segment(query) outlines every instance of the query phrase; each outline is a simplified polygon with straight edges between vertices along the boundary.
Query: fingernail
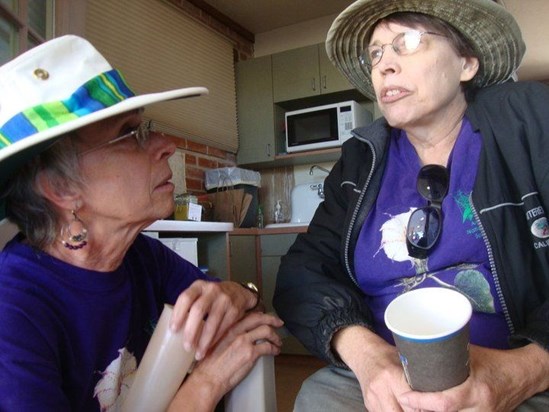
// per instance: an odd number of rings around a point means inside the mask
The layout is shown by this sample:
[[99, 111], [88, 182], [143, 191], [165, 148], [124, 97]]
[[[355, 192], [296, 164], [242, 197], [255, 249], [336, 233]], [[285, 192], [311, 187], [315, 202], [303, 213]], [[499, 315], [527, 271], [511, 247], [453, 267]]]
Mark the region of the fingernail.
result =
[[204, 356], [201, 352], [197, 351], [195, 354], [195, 360], [198, 361], [202, 360]]

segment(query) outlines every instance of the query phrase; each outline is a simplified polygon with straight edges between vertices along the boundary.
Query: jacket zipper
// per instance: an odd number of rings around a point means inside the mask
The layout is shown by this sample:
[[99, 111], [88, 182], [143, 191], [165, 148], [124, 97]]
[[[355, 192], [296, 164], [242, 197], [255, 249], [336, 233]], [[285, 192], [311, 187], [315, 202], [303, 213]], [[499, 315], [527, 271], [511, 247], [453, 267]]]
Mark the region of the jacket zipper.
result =
[[488, 254], [489, 262], [492, 275], [497, 294], [503, 311], [506, 322], [509, 328], [511, 334], [513, 334], [515, 330], [513, 323], [511, 319], [507, 305], [502, 291], [498, 273], [496, 267], [492, 249], [485, 230], [483, 226], [479, 215], [472, 199], [472, 192], [469, 196], [469, 200], [473, 214], [478, 225]]
[[373, 156], [372, 160], [371, 167], [368, 177], [362, 189], [354, 210], [345, 239], [345, 250], [344, 252], [345, 266], [348, 275], [357, 288], [361, 289], [351, 269], [350, 262], [349, 251], [351, 235], [361, 205], [372, 177], [375, 168], [376, 162], [376, 153], [372, 144], [367, 140], [360, 140], [364, 141], [370, 148]]

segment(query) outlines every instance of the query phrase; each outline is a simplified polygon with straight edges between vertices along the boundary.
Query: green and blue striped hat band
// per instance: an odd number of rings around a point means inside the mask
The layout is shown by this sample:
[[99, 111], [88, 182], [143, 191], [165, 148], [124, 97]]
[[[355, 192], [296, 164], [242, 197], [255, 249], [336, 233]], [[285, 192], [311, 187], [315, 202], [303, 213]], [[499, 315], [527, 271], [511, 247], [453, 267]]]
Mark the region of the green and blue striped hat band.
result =
[[5, 147], [27, 137], [48, 129], [90, 114], [114, 105], [134, 95], [133, 91], [128, 87], [119, 71], [114, 70], [98, 75], [85, 83], [66, 99], [59, 101], [47, 102], [27, 109], [15, 115], [0, 128], [0, 150]]
[[[0, 193], [7, 179], [28, 160], [50, 146], [58, 137], [87, 125], [158, 102], [205, 95], [209, 92], [205, 87], [189, 87], [149, 94], [135, 95], [123, 78], [86, 39], [73, 35], [59, 37], [37, 46], [0, 67]], [[0, 200], [0, 220], [3, 216], [1, 198]]]

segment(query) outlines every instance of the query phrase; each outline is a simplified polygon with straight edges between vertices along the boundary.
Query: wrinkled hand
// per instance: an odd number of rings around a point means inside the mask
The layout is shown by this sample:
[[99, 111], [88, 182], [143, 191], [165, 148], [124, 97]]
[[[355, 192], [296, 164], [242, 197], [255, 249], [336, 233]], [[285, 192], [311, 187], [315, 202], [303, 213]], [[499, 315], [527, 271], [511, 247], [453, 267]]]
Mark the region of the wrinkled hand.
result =
[[364, 398], [364, 404], [367, 411], [403, 411], [407, 410], [401, 406], [398, 400], [399, 395], [410, 391], [410, 387], [407, 382], [396, 350], [392, 345], [386, 344], [387, 346], [379, 348], [364, 367], [359, 369], [357, 375]]
[[400, 402], [411, 410], [450, 411], [494, 411], [501, 412], [514, 410], [523, 402], [535, 394], [547, 390], [548, 385], [547, 368], [549, 361], [549, 354], [535, 344], [531, 344], [523, 348], [511, 350], [496, 350], [471, 345], [470, 356], [471, 369], [469, 378], [462, 384], [445, 391], [432, 393], [408, 392], [399, 397]]
[[282, 341], [275, 329], [280, 327], [284, 324], [280, 319], [272, 315], [255, 312], [247, 316], [231, 328], [227, 333], [207, 355], [204, 359], [196, 365], [193, 374], [201, 377], [202, 380], [211, 381], [217, 381], [221, 386], [222, 395], [236, 386], [250, 371], [259, 357], [265, 355], [279, 355]]
[[220, 282], [213, 282], [198, 280], [180, 294], [174, 306], [173, 315], [171, 319], [170, 328], [174, 331], [184, 328], [184, 348], [189, 351], [196, 349], [196, 360], [202, 359], [209, 348], [217, 342], [235, 322], [239, 321], [245, 314], [247, 309], [254, 304], [256, 297], [250, 292], [237, 283], [228, 281]]
[[250, 371], [259, 357], [265, 355], [279, 355], [282, 342], [275, 330], [282, 326], [283, 322], [275, 316], [253, 311], [232, 327], [206, 355], [204, 359], [198, 362], [178, 392], [171, 405], [170, 410], [190, 410], [195, 411], [212, 410], [224, 395], [238, 384]]
[[396, 348], [385, 341], [373, 332], [361, 326], [351, 326], [339, 331], [334, 338], [333, 345], [341, 358], [355, 374], [359, 382], [363, 396], [365, 408], [370, 412], [385, 411], [402, 411], [407, 410], [400, 405], [398, 397], [402, 394], [410, 391], [410, 387], [406, 381]]

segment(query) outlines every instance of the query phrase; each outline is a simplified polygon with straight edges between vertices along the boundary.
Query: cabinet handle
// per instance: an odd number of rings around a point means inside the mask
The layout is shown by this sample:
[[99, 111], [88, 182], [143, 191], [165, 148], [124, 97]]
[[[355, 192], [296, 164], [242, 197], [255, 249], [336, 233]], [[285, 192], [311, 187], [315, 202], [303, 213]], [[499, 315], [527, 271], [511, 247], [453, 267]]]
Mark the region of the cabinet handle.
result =
[[316, 91], [316, 78], [312, 78], [311, 82], [311, 86], [313, 91]]
[[325, 75], [323, 76], [322, 77], [322, 87], [325, 91], [327, 87], [326, 75]]
[[271, 144], [267, 144], [266, 147], [266, 153], [267, 157], [271, 157]]

